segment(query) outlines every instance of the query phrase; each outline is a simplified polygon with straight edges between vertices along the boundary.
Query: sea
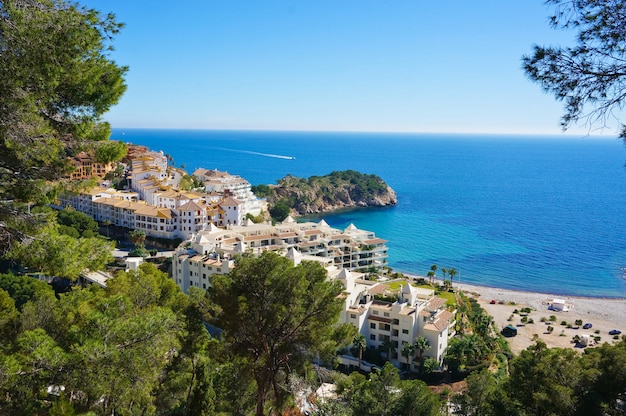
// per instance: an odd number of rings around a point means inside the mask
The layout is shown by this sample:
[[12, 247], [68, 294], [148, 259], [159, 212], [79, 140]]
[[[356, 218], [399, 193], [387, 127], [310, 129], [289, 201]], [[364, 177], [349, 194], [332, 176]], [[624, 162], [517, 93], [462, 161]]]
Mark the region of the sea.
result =
[[305, 177], [350, 169], [379, 176], [397, 192], [398, 204], [392, 207], [356, 209], [308, 218], [317, 221], [323, 219], [332, 227], [343, 229], [352, 223], [358, 228], [373, 231], [388, 242], [390, 266], [396, 271], [425, 276], [433, 264], [458, 270], [455, 282], [568, 296], [626, 298], [626, 166], [626, 146], [616, 138], [599, 137], [491, 135], [201, 130], [113, 129], [112, 139], [146, 146], [173, 156], [173, 164], [192, 173], [196, 168], [216, 169], [242, 176], [252, 184], [273, 184], [286, 175]]

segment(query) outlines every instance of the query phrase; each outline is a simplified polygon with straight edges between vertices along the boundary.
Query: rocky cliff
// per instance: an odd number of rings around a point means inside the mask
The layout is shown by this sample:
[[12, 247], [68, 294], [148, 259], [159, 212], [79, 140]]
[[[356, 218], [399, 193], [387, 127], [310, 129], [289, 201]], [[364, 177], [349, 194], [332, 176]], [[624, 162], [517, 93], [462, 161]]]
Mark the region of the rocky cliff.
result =
[[290, 208], [292, 214], [303, 215], [320, 213], [343, 209], [359, 207], [380, 207], [397, 205], [397, 197], [395, 191], [378, 176], [365, 174], [349, 170], [347, 171], [334, 172], [324, 176], [313, 176], [308, 179], [288, 176], [280, 180], [276, 186], [270, 187], [267, 196], [268, 200], [273, 206], [285, 205]]

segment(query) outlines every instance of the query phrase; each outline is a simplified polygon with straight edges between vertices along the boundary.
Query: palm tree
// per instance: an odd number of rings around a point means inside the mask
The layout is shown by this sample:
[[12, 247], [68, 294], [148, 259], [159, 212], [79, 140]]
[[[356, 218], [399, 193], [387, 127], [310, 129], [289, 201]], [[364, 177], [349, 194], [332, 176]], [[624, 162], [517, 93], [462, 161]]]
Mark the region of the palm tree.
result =
[[404, 343], [403, 346], [401, 353], [404, 358], [405, 356], [405, 358], [407, 362], [407, 369], [410, 370], [410, 360], [412, 357], [414, 353], [414, 345], [409, 343]]
[[353, 339], [353, 345], [358, 351], [359, 369], [361, 369], [362, 355], [363, 351], [366, 347], [366, 340], [364, 335], [360, 334], [357, 334]]
[[418, 352], [418, 356], [420, 367], [420, 371], [421, 373], [423, 362], [423, 356], [424, 352], [430, 349], [430, 345], [428, 339], [422, 336], [418, 336], [420, 337], [415, 338], [413, 345], [414, 351]]
[[443, 279], [444, 281], [446, 280], [446, 276], [448, 272], [448, 269], [446, 268], [442, 268], [439, 270], [441, 270], [443, 275]]
[[428, 270], [427, 276], [429, 279], [429, 281], [432, 285], [434, 280], [435, 274], [435, 272], [431, 270], [429, 272]]
[[437, 264], [433, 264], [430, 268], [430, 269], [433, 273], [433, 282], [436, 277], [436, 273], [438, 269], [438, 265]]
[[392, 351], [395, 350], [394, 343], [388, 338], [383, 341], [383, 342], [380, 347], [383, 351], [385, 351], [387, 355], [386, 358], [387, 361], [390, 361], [391, 357]]
[[458, 274], [458, 271], [454, 268], [448, 268], [448, 274], [450, 278], [451, 283], [453, 282], [453, 278]]

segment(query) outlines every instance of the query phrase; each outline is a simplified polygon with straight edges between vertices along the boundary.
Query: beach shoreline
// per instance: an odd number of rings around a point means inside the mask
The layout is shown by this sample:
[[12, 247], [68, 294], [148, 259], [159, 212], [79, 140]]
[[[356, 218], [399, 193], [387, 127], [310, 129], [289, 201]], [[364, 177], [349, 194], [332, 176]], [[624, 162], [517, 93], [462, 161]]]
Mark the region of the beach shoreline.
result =
[[[461, 283], [454, 283], [453, 288], [461, 291], [468, 296], [475, 298], [487, 314], [492, 316], [499, 331], [507, 325], [515, 325], [518, 330], [518, 336], [508, 338], [512, 352], [517, 353], [540, 340], [546, 343], [548, 347], [576, 348], [582, 351], [571, 339], [576, 335], [586, 334], [600, 338], [599, 343], [618, 341], [607, 333], [615, 328], [626, 333], [626, 298], [607, 298], [576, 296], [563, 296], [556, 293], [547, 293], [515, 290]], [[548, 309], [549, 299], [562, 299], [573, 306], [567, 311], [557, 311]], [[532, 324], [522, 322], [522, 316], [514, 311], [530, 307], [533, 311], [526, 316], [526, 320], [532, 319]], [[592, 324], [592, 328], [586, 329], [574, 323], [578, 320]], [[423, 278], [428, 282], [428, 277], [403, 273], [407, 277], [415, 279]], [[553, 332], [548, 333], [547, 326], [553, 326]], [[551, 316], [556, 317], [556, 321], [549, 322]], [[561, 325], [564, 321], [567, 325]]]

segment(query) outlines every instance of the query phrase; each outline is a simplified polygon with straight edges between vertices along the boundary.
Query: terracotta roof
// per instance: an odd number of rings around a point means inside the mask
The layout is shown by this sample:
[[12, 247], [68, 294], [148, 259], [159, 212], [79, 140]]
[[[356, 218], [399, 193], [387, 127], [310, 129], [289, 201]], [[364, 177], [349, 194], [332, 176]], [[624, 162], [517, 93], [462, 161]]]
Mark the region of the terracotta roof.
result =
[[220, 205], [227, 206], [238, 206], [242, 203], [235, 198], [231, 196], [228, 197], [223, 199], [220, 203]]
[[179, 210], [184, 211], [195, 211], [202, 210], [205, 208], [204, 207], [199, 205], [196, 203], [192, 201], [190, 201], [185, 204], [179, 207]]
[[307, 230], [303, 232], [305, 233], [303, 234], [308, 235], [319, 235], [324, 233], [320, 230]]
[[446, 300], [440, 297], [433, 297], [433, 298], [429, 300], [426, 306], [427, 309], [432, 310], [436, 310], [441, 308], [445, 305], [446, 301]]
[[369, 293], [373, 295], [380, 294], [384, 293], [388, 288], [388, 285], [380, 283], [378, 283], [370, 288], [368, 291]]
[[453, 319], [455, 315], [451, 312], [447, 310], [444, 310], [439, 313], [437, 317], [442, 320], [447, 321], [448, 323]]
[[441, 319], [436, 319], [434, 322], [428, 323], [424, 326], [424, 330], [428, 330], [440, 332], [444, 331], [448, 326], [449, 322], [446, 321]]

